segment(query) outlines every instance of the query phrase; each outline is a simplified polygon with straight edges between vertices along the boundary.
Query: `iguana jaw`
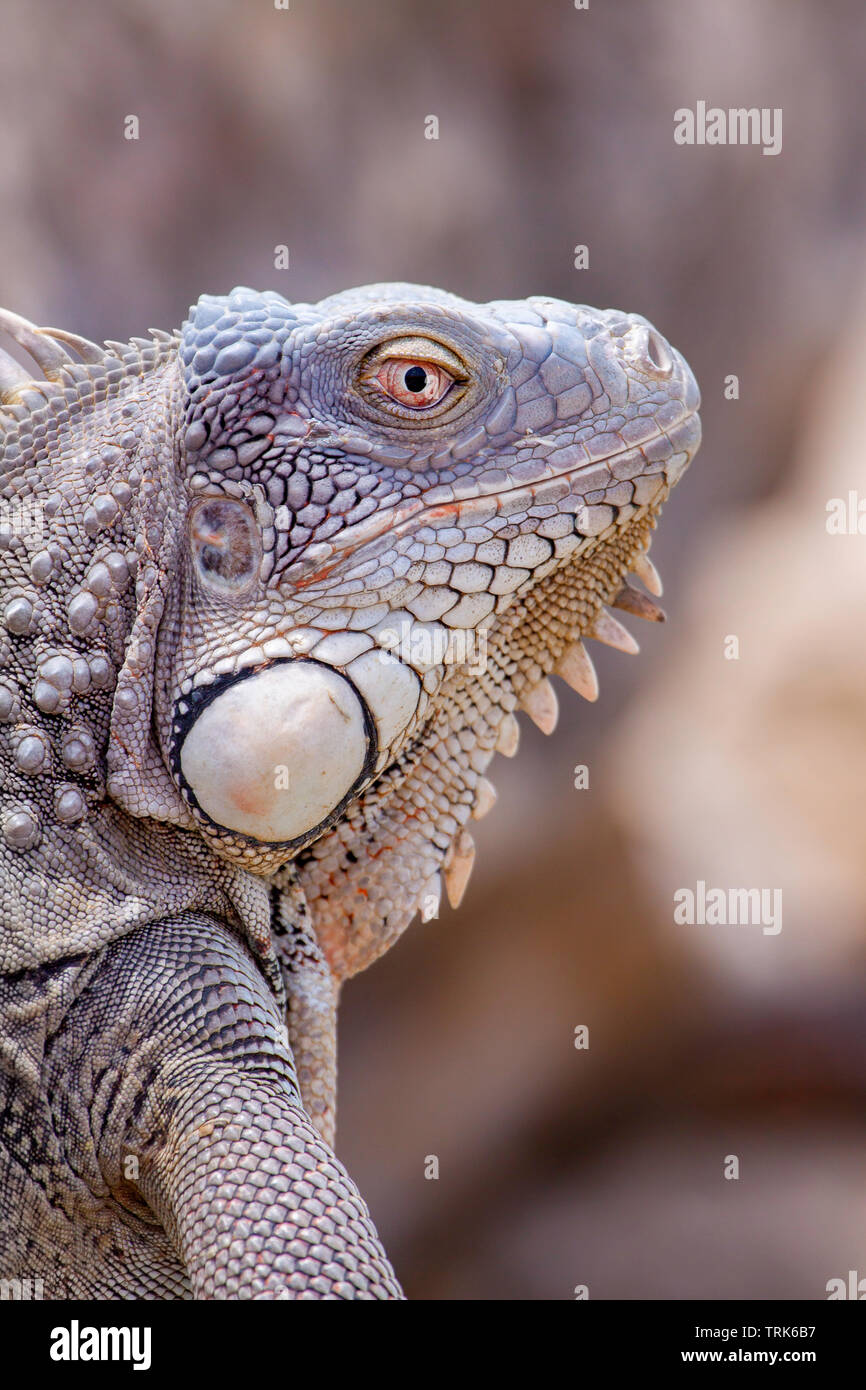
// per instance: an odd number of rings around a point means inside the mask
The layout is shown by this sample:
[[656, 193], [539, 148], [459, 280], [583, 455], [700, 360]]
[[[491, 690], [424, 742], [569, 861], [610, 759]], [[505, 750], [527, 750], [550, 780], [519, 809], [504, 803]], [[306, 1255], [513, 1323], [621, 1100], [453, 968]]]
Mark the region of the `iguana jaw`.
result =
[[[419, 498], [380, 516], [374, 516], [342, 533], [330, 547], [317, 546], [313, 558], [303, 556], [283, 574], [283, 582], [303, 591], [324, 580], [351, 558], [362, 556], [384, 536], [389, 544], [414, 527], [457, 523], [466, 528], [487, 513], [492, 502], [504, 510], [524, 512], [533, 506], [555, 504], [560, 512], [575, 512], [577, 533], [589, 537], [603, 530], [600, 508], [611, 507], [602, 500], [591, 509], [585, 502], [586, 494], [614, 487], [619, 478], [649, 477], [650, 463], [646, 451], [660, 445], [667, 446], [668, 456], [657, 470], [659, 489], [672, 487], [684, 473], [700, 442], [700, 422], [697, 410], [684, 410], [682, 416], [662, 431], [657, 431], [639, 445], [573, 468], [548, 467], [547, 475], [529, 484], [517, 482], [501, 487], [486, 486], [483, 474], [471, 481], [478, 484], [473, 493], [464, 485], [463, 495], [454, 496], [455, 488], [435, 485]], [[331, 549], [329, 558], [322, 555], [323, 547]]]
[[[324, 834], [392, 759], [390, 740], [379, 740], [370, 702], [402, 701], [399, 721], [390, 723], [391, 738], [420, 737], [425, 724], [435, 717], [436, 699], [419, 705], [417, 687], [408, 703], [393, 682], [397, 676], [407, 679], [411, 667], [383, 650], [363, 670], [330, 667], [322, 654], [328, 634], [309, 652], [292, 650], [293, 631], [286, 631], [284, 654], [275, 654], [276, 641], [240, 657], [236, 673], [195, 689], [179, 707], [185, 711], [171, 750], [176, 776], [201, 819], [216, 852], [230, 860], [254, 858], [260, 872], [273, 872]], [[482, 630], [491, 662], [513, 666], [514, 654], [532, 658], [532, 674], [514, 671], [501, 691], [505, 701], [494, 741], [496, 750], [511, 755], [516, 750], [517, 728], [512, 710], [519, 706], [548, 734], [554, 729], [559, 706], [547, 676], [555, 673], [587, 700], [596, 700], [599, 686], [583, 639], [589, 637], [627, 652], [637, 652], [637, 643], [603, 606], [609, 604], [657, 621], [665, 616], [652, 600], [623, 582], [632, 569], [658, 593], [661, 581], [646, 557], [657, 512], [668, 491], [664, 485], [655, 503], [605, 538], [586, 538], [571, 559], [513, 596], [499, 619]], [[564, 584], [584, 597], [569, 629], [533, 645], [530, 612], [543, 606], [548, 587]], [[278, 682], [282, 671], [289, 683], [305, 671], [313, 690], [321, 680], [321, 703], [296, 704], [287, 694], [283, 713], [292, 713], [294, 729], [279, 735], [280, 711], [261, 702], [266, 682]], [[321, 802], [303, 825], [305, 791], [327, 773], [334, 787], [331, 803]], [[324, 747], [318, 738], [334, 713], [334, 693], [327, 688], [326, 677], [346, 684], [347, 696], [336, 701], [344, 707]], [[441, 681], [454, 683], [461, 668], [452, 664], [442, 669]], [[212, 720], [198, 719], [197, 694], [212, 712]], [[512, 606], [521, 613], [520, 620], [508, 621]]]

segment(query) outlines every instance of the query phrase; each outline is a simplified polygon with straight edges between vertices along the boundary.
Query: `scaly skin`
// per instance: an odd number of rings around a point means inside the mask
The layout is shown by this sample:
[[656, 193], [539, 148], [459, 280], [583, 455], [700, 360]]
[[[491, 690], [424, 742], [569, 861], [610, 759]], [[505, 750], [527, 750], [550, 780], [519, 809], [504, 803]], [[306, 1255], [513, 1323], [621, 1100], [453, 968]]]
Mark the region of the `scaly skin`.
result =
[[35, 358], [44, 380], [0, 353], [0, 828], [2, 935], [0, 939], [0, 1276], [42, 1279], [46, 1297], [399, 1298], [399, 1288], [359, 1194], [333, 1154], [336, 1004], [340, 983], [382, 954], [416, 914], [436, 915], [442, 883], [457, 904], [475, 853], [465, 824], [488, 810], [495, 794], [484, 774], [495, 751], [515, 752], [518, 707], [549, 732], [556, 717], [551, 671], [592, 700], [598, 692], [583, 636], [631, 650], [634, 642], [603, 605], [658, 617], [653, 602], [623, 582], [631, 569], [657, 590], [646, 552], [659, 508], [699, 445], [698, 390], [685, 361], [641, 318], [540, 299], [478, 306], [425, 287], [382, 284], [305, 306], [248, 290], [198, 301], [180, 334], [103, 347], [2, 314], [0, 326]]

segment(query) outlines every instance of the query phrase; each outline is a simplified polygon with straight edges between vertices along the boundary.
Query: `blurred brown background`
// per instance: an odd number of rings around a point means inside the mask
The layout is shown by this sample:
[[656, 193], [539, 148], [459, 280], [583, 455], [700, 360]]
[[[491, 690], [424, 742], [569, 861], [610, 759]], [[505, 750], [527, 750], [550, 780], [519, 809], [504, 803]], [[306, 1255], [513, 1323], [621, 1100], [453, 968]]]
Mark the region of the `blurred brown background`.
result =
[[[866, 537], [827, 534], [826, 502], [865, 487], [866, 267], [866, 22], [860, 0], [618, 0], [578, 12], [569, 0], [441, 0], [429, 6], [389, 0], [293, 0], [285, 13], [266, 0], [3, 1], [0, 11], [0, 302], [34, 319], [103, 339], [177, 326], [194, 298], [241, 283], [307, 300], [381, 278], [436, 283], [476, 300], [540, 293], [644, 313], [685, 353], [704, 389], [705, 446], [666, 510], [653, 553], [666, 581], [667, 626], [637, 633], [645, 649], [636, 660], [600, 649], [601, 702], [589, 707], [564, 690], [562, 724], [551, 740], [526, 725], [518, 759], [493, 765], [501, 801], [479, 830], [476, 874], [459, 912], [413, 929], [382, 963], [347, 987], [342, 1014], [339, 1150], [365, 1194], [408, 1293], [416, 1298], [567, 1299], [584, 1283], [593, 1298], [824, 1298], [827, 1279], [866, 1269], [866, 832], [862, 810], [866, 768]], [[783, 109], [783, 150], [675, 145], [673, 111], [697, 102]], [[783, 888], [784, 928], [674, 926], [672, 893], [701, 879], [715, 886]], [[589, 764], [590, 790], [573, 790], [574, 764]], [[274, 270], [274, 246], [289, 245], [290, 270]], [[573, 269], [575, 244], [589, 245], [590, 269]], [[739, 375], [740, 400], [723, 399], [726, 374]], [[576, 1025], [590, 1026], [590, 1050], [574, 1050]], [[724, 1180], [725, 1156], [739, 1156], [740, 1180]], [[123, 139], [128, 114], [140, 118], [140, 140]], [[424, 1180], [424, 1156], [436, 1154], [441, 1177]], [[429, 114], [440, 118], [439, 141], [423, 138]], [[740, 660], [724, 659], [727, 636], [739, 637]]]

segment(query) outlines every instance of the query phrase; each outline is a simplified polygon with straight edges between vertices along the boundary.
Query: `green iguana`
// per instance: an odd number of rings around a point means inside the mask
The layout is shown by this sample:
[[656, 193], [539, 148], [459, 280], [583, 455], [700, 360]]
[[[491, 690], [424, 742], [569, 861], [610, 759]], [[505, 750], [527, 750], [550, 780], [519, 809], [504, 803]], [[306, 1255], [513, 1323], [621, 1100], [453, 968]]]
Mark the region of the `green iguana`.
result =
[[436, 916], [442, 882], [456, 907], [474, 861], [468, 822], [490, 810], [495, 794], [485, 774], [494, 753], [516, 752], [519, 708], [549, 733], [558, 712], [551, 672], [592, 701], [598, 688], [583, 638], [637, 650], [606, 604], [657, 619], [661, 610], [625, 577], [633, 571], [652, 594], [661, 590], [647, 551], [659, 508], [699, 446], [698, 389], [685, 360], [641, 317], [540, 298], [476, 305], [439, 290], [399, 283], [357, 289], [308, 306], [244, 288], [198, 301], [180, 332], [103, 346], [0, 313], [10, 352], [0, 354], [0, 1277], [40, 1281], [45, 1298], [398, 1298], [402, 1294], [361, 1197], [334, 1155], [335, 1015], [339, 984], [387, 950], [415, 915]]

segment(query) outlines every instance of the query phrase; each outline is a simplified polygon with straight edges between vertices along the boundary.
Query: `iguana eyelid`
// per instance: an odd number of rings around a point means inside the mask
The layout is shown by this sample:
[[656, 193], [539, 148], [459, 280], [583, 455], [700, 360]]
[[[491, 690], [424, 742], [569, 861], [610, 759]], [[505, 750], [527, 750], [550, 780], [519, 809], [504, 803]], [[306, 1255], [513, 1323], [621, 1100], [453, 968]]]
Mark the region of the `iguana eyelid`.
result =
[[404, 336], [389, 340], [376, 348], [364, 359], [361, 380], [367, 382], [374, 379], [378, 370], [385, 361], [395, 359], [411, 359], [422, 363], [429, 362], [447, 371], [458, 383], [467, 381], [471, 374], [465, 363], [457, 354], [434, 339], [423, 336]]

